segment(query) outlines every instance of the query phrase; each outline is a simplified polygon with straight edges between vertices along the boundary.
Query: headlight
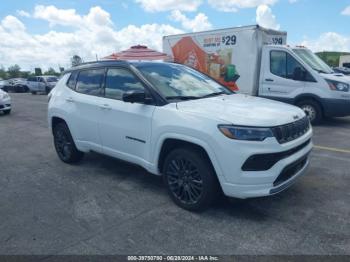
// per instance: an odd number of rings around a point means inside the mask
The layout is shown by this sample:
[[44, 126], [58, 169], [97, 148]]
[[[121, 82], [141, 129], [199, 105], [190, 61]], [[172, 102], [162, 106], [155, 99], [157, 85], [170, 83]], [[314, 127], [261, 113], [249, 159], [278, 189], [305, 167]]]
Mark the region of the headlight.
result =
[[219, 125], [218, 127], [219, 129], [226, 137], [237, 140], [256, 141], [262, 141], [269, 137], [274, 137], [272, 130], [269, 128], [260, 128], [248, 127], [244, 127], [229, 125]]
[[331, 90], [338, 91], [349, 92], [349, 85], [345, 83], [332, 80], [326, 79], [327, 82]]

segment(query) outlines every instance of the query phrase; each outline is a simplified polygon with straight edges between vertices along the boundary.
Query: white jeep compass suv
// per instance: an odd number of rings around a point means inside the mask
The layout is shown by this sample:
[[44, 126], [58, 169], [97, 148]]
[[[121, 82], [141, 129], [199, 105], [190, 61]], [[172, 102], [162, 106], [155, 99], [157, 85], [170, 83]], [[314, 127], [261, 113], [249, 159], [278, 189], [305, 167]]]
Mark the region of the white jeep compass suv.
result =
[[183, 65], [168, 63], [146, 62], [102, 61], [80, 65], [65, 72], [49, 96], [48, 119], [53, 134], [55, 147], [60, 159], [67, 163], [78, 162], [88, 151], [94, 151], [134, 163], [157, 175], [162, 175], [171, 197], [181, 207], [191, 210], [198, 210], [207, 207], [221, 191], [227, 196], [241, 198], [248, 198], [275, 194], [289, 187], [295, 180], [306, 171], [309, 162], [308, 156], [312, 148], [312, 131], [308, 119], [301, 109], [287, 104], [240, 94], [236, 94], [207, 76]]

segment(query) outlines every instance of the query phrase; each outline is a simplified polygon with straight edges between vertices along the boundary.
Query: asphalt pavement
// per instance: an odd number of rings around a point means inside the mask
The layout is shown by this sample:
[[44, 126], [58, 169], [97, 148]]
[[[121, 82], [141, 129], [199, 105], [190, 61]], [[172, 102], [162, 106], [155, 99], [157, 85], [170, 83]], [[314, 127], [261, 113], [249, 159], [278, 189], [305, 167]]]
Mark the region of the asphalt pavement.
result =
[[260, 254], [299, 255], [350, 254], [350, 118], [331, 119], [314, 128], [314, 142], [316, 146], [311, 155], [311, 163], [308, 173], [289, 189], [275, 196], [247, 200], [223, 199], [215, 206], [202, 213], [193, 213], [180, 209], [169, 198], [160, 178], [149, 174], [141, 168], [95, 153], [87, 154], [83, 161], [76, 165], [67, 165], [59, 160], [53, 147], [52, 136], [47, 126], [47, 97], [43, 95], [11, 94], [13, 101], [13, 110], [10, 116], [0, 115], [0, 254], [35, 254], [40, 255], [75, 254], [212, 254]]

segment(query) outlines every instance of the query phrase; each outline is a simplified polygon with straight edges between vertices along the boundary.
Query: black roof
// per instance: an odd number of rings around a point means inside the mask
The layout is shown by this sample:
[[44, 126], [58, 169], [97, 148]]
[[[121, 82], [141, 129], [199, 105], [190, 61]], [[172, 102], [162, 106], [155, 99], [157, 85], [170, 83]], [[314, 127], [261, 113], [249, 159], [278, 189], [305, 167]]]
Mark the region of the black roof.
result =
[[116, 65], [129, 65], [130, 63], [126, 61], [120, 60], [99, 60], [101, 61], [84, 62], [86, 63], [79, 64], [79, 65], [66, 70], [65, 72], [68, 72], [77, 70], [90, 68], [94, 67], [98, 67]]
[[77, 70], [86, 69], [97, 67], [112, 66], [121, 66], [121, 65], [125, 66], [142, 64], [143, 65], [147, 64], [162, 63], [168, 63], [166, 62], [162, 62], [150, 61], [144, 62], [146, 61], [136, 61], [116, 60], [99, 60], [101, 61], [96, 61], [83, 63], [79, 65], [66, 70], [65, 70], [64, 74], [65, 73]]

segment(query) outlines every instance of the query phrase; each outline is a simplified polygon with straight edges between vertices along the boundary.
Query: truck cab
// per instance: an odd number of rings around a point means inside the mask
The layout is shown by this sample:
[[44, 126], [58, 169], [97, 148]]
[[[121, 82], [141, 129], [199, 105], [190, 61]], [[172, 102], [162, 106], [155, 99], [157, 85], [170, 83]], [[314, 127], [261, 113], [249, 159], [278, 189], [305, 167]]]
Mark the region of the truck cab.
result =
[[258, 95], [267, 98], [277, 100], [296, 105], [302, 108], [308, 116], [312, 123], [318, 123], [325, 117], [340, 117], [350, 115], [350, 77], [340, 73], [336, 73], [317, 56], [311, 51], [304, 47], [297, 47], [293, 48], [285, 45], [264, 45], [262, 51]]

